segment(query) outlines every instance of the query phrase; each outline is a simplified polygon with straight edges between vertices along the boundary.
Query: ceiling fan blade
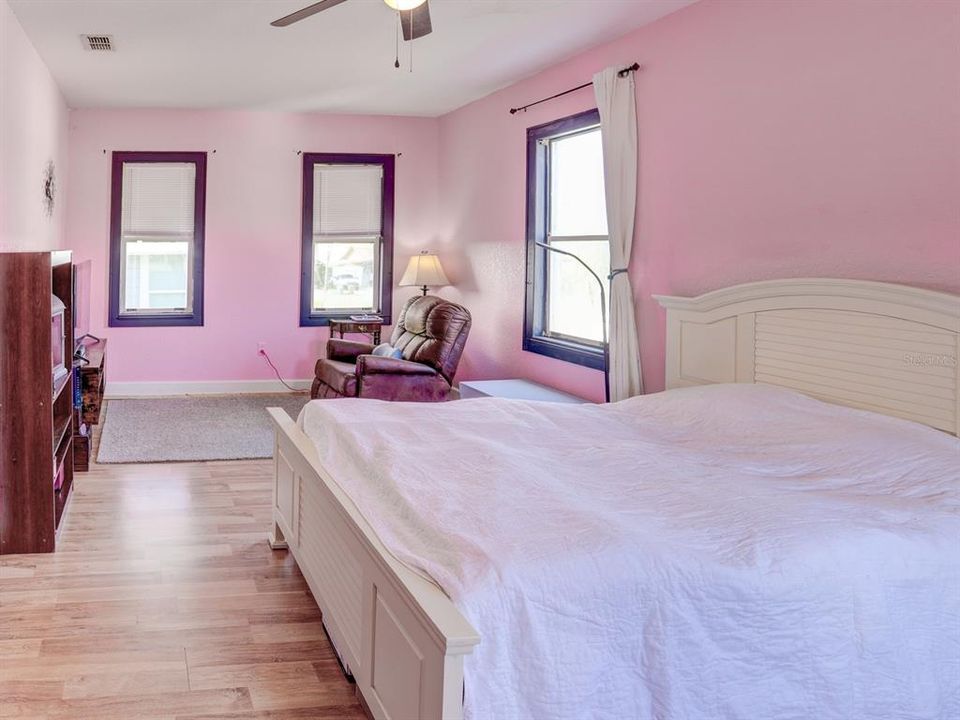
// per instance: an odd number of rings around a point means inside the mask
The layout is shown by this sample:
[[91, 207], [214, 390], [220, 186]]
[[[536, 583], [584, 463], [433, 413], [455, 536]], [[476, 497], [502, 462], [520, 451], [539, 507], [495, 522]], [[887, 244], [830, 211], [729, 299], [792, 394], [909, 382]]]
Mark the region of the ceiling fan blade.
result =
[[273, 27], [285, 27], [325, 10], [340, 4], [347, 0], [320, 0], [320, 1], [299, 10], [270, 23]]
[[403, 37], [405, 41], [413, 40], [424, 36], [432, 32], [432, 27], [429, 9], [429, 3], [427, 2], [411, 10], [400, 11], [400, 15]]

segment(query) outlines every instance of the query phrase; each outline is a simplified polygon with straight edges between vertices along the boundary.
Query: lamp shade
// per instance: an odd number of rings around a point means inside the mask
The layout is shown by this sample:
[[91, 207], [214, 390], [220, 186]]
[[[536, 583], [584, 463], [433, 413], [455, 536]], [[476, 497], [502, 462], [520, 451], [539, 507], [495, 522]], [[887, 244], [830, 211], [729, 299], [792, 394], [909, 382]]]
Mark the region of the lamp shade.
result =
[[399, 283], [400, 286], [418, 286], [422, 287], [435, 286], [447, 286], [449, 282], [443, 270], [437, 255], [424, 250], [418, 255], [411, 257], [404, 273]]

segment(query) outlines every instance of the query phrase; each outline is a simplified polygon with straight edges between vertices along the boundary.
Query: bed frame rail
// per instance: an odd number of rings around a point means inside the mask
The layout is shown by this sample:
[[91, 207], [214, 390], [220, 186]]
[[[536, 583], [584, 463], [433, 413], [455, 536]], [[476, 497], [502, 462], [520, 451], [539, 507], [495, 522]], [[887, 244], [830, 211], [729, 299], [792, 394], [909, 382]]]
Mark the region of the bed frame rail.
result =
[[296, 560], [323, 614], [323, 622], [346, 670], [356, 679], [357, 687], [371, 715], [378, 720], [458, 720], [462, 717], [463, 659], [480, 640], [476, 631], [437, 586], [418, 575], [391, 556], [352, 502], [324, 469], [315, 447], [282, 408], [268, 408], [275, 427], [273, 510], [274, 521], [269, 543], [275, 549], [288, 548]]

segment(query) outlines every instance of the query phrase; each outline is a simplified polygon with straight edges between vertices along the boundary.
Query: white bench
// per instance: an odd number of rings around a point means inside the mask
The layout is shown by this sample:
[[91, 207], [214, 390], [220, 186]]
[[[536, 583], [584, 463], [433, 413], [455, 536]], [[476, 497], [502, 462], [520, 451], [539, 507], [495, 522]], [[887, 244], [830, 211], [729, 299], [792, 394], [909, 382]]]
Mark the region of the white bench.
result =
[[585, 399], [525, 379], [505, 379], [499, 380], [466, 381], [459, 384], [460, 398], [465, 399], [481, 397], [492, 397], [564, 403], [588, 403]]

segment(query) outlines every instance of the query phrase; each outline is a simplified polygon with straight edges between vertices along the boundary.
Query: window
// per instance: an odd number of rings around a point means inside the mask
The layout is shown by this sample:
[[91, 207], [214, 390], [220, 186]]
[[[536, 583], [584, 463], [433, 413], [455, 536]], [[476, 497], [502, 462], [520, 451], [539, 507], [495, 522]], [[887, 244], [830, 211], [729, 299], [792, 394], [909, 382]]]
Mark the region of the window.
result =
[[110, 326], [194, 326], [203, 324], [203, 264], [206, 153], [150, 152], [114, 152], [112, 169], [110, 284]]
[[388, 324], [391, 309], [394, 181], [394, 155], [322, 154], [304, 153], [301, 273], [301, 326], [326, 325], [331, 318], [343, 317], [360, 312], [380, 313]]
[[600, 292], [596, 281], [576, 259], [548, 251], [535, 244], [541, 242], [578, 256], [599, 276], [608, 295], [609, 254], [599, 113], [593, 110], [527, 130], [527, 277], [523, 349], [595, 368], [603, 368]]

